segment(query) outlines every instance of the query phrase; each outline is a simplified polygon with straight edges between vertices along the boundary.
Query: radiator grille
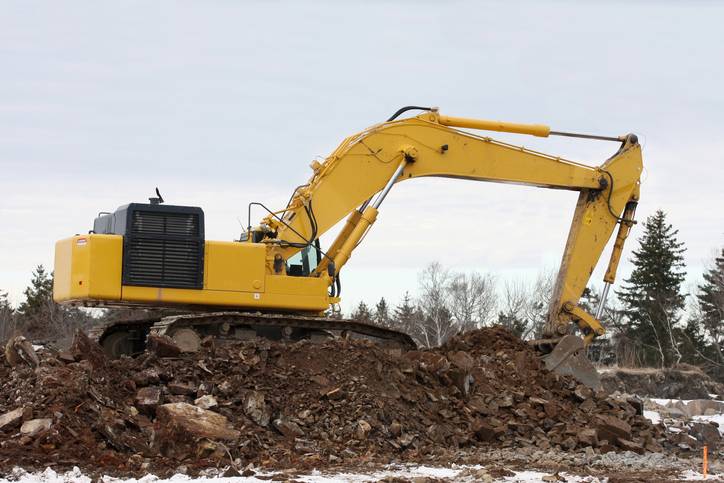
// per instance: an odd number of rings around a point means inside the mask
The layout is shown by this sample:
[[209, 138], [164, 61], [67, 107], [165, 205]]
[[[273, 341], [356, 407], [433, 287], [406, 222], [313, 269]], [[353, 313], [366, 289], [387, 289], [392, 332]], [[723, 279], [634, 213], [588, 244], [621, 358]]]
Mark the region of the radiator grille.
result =
[[199, 229], [198, 214], [192, 213], [177, 213], [155, 212], [135, 210], [132, 215], [131, 228], [130, 235], [159, 235], [179, 237], [199, 237]]
[[198, 213], [182, 213], [134, 210], [131, 214], [124, 242], [124, 255], [123, 282], [127, 285], [184, 288], [203, 288], [203, 259], [204, 243]]

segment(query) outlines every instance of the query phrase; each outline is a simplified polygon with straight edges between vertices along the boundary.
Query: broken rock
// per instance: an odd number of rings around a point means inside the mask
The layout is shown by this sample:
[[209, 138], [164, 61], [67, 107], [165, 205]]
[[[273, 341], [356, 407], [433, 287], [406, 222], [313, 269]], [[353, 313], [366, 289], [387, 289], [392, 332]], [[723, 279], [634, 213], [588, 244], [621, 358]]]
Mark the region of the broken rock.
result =
[[474, 431], [477, 438], [481, 441], [486, 442], [490, 442], [494, 441], [497, 437], [505, 431], [505, 429], [500, 427], [496, 427], [486, 422], [482, 421], [478, 421], [474, 426]]
[[138, 409], [147, 414], [153, 414], [156, 408], [161, 402], [161, 391], [159, 387], [150, 386], [142, 388], [137, 392], [135, 399], [135, 404], [138, 408]]
[[197, 398], [194, 402], [195, 405], [203, 409], [210, 409], [219, 405], [218, 404], [217, 399], [210, 395], [204, 395], [204, 396]]
[[275, 428], [283, 435], [287, 437], [300, 437], [304, 435], [304, 432], [295, 422], [280, 418], [273, 421], [273, 423]]
[[177, 357], [181, 354], [182, 350], [171, 337], [164, 335], [149, 334], [147, 338], [147, 347], [149, 352], [154, 352], [159, 358]]
[[257, 424], [264, 427], [268, 426], [271, 418], [271, 411], [266, 403], [264, 394], [258, 391], [250, 391], [247, 395], [244, 401], [244, 413]]
[[356, 439], [361, 440], [366, 440], [371, 430], [371, 425], [367, 421], [363, 420], [359, 420], [357, 423], [355, 433]]
[[85, 360], [89, 361], [94, 369], [98, 369], [106, 366], [107, 360], [104, 352], [100, 345], [92, 340], [80, 329], [78, 329], [75, 334], [72, 344], [69, 351], [75, 360]]
[[27, 421], [23, 423], [20, 430], [21, 434], [25, 436], [32, 437], [37, 435], [42, 432], [46, 431], [50, 429], [52, 424], [52, 419], [43, 418], [45, 419], [34, 419]]
[[35, 351], [31, 342], [27, 340], [24, 336], [20, 335], [9, 339], [5, 347], [5, 356], [8, 363], [13, 367], [20, 365], [27, 365], [33, 368], [39, 366], [39, 359]]
[[693, 422], [691, 426], [690, 434], [695, 437], [702, 443], [713, 447], [717, 447], [721, 443], [722, 439], [719, 429], [715, 424], [699, 422]]
[[157, 420], [162, 432], [181, 430], [199, 438], [207, 438], [213, 440], [232, 440], [240, 437], [240, 432], [234, 429], [226, 417], [220, 414], [185, 403], [171, 403], [162, 405], [157, 408]]
[[644, 454], [644, 448], [639, 444], [629, 440], [620, 438], [618, 441], [618, 445], [623, 449], [627, 451], [631, 451], [640, 454]]
[[194, 386], [189, 384], [179, 383], [168, 383], [167, 387], [170, 393], [174, 395], [180, 395], [189, 396], [195, 394], [198, 389]]
[[579, 443], [584, 446], [598, 446], [598, 434], [596, 429], [584, 429], [577, 433], [577, 438]]
[[576, 387], [574, 394], [577, 399], [582, 402], [592, 397], [593, 391], [588, 387], [581, 384]]
[[475, 364], [475, 360], [466, 352], [462, 351], [458, 351], [449, 355], [449, 359], [452, 364], [456, 367], [466, 372], [470, 372], [473, 368]]
[[0, 416], [0, 431], [11, 429], [19, 425], [23, 418], [23, 408], [18, 408]]
[[598, 415], [596, 418], [597, 422], [598, 436], [599, 440], [606, 440], [610, 443], [615, 444], [620, 440], [630, 440], [631, 436], [631, 427], [629, 424], [622, 420], [612, 416], [602, 415]]

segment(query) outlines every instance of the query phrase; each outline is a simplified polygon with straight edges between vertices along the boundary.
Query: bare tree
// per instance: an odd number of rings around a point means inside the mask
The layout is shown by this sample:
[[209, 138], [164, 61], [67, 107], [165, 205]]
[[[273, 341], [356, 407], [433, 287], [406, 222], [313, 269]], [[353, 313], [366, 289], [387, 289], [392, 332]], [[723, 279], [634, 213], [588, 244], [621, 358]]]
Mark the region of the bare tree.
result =
[[483, 327], [490, 322], [495, 313], [496, 304], [495, 281], [491, 275], [473, 272], [469, 274], [461, 273], [454, 273], [447, 289], [449, 293], [450, 312], [462, 331]]
[[413, 338], [421, 345], [428, 347], [440, 345], [455, 334], [484, 326], [490, 322], [495, 315], [496, 301], [495, 279], [491, 275], [474, 272], [469, 273], [453, 272], [445, 268], [439, 262], [432, 262], [419, 274], [419, 295], [417, 303], [419, 310], [417, 315], [409, 325], [408, 330]]
[[523, 338], [527, 331], [529, 325], [526, 316], [526, 307], [528, 300], [527, 288], [521, 280], [513, 281], [505, 281], [503, 292], [502, 302], [498, 319], [498, 323]]
[[527, 312], [526, 317], [530, 323], [530, 327], [525, 336], [537, 339], [543, 337], [543, 331], [549, 312], [549, 308], [556, 276], [554, 272], [550, 270], [546, 270], [539, 273], [536, 278], [529, 291], [528, 302], [526, 306]]
[[[553, 271], [545, 271], [540, 273], [532, 284], [526, 284], [521, 281], [507, 281], [504, 287], [501, 311], [498, 319], [503, 325], [508, 324], [511, 331], [515, 328], [523, 339], [540, 338], [542, 334], [548, 312], [553, 284], [555, 279]], [[521, 324], [523, 330], [519, 330]]]
[[423, 317], [415, 320], [412, 325], [413, 334], [411, 334], [422, 346], [431, 347], [440, 345], [446, 340], [457, 333], [459, 329], [454, 322], [449, 308], [450, 300], [448, 288], [451, 278], [451, 273], [438, 262], [432, 262], [419, 275], [418, 280], [420, 292], [418, 302]]

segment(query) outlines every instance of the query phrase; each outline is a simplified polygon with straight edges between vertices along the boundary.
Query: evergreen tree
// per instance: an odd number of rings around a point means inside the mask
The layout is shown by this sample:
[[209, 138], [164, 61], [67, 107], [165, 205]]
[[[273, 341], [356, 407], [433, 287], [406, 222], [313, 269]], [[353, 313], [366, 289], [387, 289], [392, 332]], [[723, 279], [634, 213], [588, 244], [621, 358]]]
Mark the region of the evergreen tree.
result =
[[25, 336], [35, 340], [47, 342], [60, 342], [71, 338], [76, 329], [92, 324], [94, 320], [77, 308], [65, 307], [55, 303], [53, 299], [53, 274], [49, 272], [40, 264], [33, 272], [31, 283], [24, 291], [25, 299], [18, 307], [15, 322], [18, 328]]
[[713, 336], [722, 336], [724, 329], [724, 248], [722, 248], [720, 256], [716, 257], [714, 262], [714, 266], [703, 275], [704, 283], [698, 287], [697, 300], [701, 307], [702, 321], [708, 331]]
[[377, 304], [375, 308], [374, 320], [376, 324], [385, 327], [391, 326], [391, 320], [389, 311], [389, 307], [384, 297], [383, 296]]
[[4, 291], [0, 291], [0, 311], [12, 311], [12, 308], [9, 302], [8, 295], [8, 293]]
[[4, 342], [8, 338], [12, 336], [15, 328], [14, 323], [14, 311], [9, 302], [7, 292], [0, 291], [0, 342]]
[[522, 337], [528, 325], [527, 321], [517, 318], [514, 314], [510, 313], [506, 313], [503, 311], [498, 312], [497, 324], [506, 328], [512, 332], [516, 337]]
[[694, 315], [689, 319], [686, 329], [686, 333], [693, 353], [690, 362], [701, 363], [710, 367], [715, 365], [715, 373], [724, 375], [724, 247], [720, 255], [715, 258], [713, 266], [703, 274], [704, 283], [698, 286], [696, 297]]
[[48, 274], [43, 265], [38, 265], [34, 271], [32, 276], [31, 285], [24, 290], [25, 300], [18, 308], [18, 313], [25, 317], [32, 317], [46, 314], [51, 308], [53, 303], [52, 299], [53, 283], [52, 274]]
[[373, 320], [373, 315], [369, 308], [364, 301], [361, 301], [353, 313], [352, 312], [351, 318], [360, 322], [369, 323]]
[[635, 269], [617, 294], [624, 306], [624, 313], [628, 321], [627, 336], [641, 346], [640, 361], [646, 365], [669, 366], [682, 358], [676, 340], [675, 331], [685, 299], [681, 292], [681, 285], [685, 277], [685, 268], [683, 256], [685, 249], [682, 242], [677, 241], [678, 230], [674, 230], [666, 221], [666, 215], [661, 209], [643, 223], [644, 232], [639, 241], [639, 249], [634, 251], [632, 261]]
[[394, 323], [401, 331], [408, 331], [416, 317], [416, 307], [408, 290], [406, 291], [400, 304], [395, 307], [394, 312]]

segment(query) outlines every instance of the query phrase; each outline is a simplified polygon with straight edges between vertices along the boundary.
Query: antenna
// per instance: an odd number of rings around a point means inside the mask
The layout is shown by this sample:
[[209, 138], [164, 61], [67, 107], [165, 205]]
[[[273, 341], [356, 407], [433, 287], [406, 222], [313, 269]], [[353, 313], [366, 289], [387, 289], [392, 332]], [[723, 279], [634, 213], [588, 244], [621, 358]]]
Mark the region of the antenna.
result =
[[158, 205], [164, 203], [164, 200], [162, 196], [159, 191], [158, 187], [155, 188], [156, 197], [151, 197], [150, 196], [149, 201], [151, 205]]

